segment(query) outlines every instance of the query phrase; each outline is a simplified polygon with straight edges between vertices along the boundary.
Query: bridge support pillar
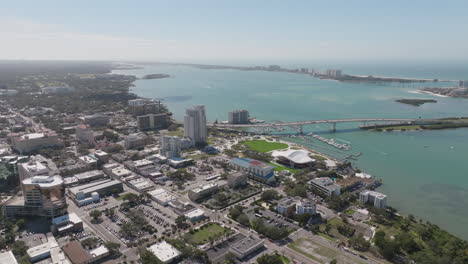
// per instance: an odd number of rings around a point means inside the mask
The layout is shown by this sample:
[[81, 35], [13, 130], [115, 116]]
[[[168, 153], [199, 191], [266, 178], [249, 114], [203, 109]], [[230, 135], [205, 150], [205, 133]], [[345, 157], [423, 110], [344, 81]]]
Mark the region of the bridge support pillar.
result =
[[330, 130], [330, 132], [334, 132], [332, 133], [336, 132], [336, 123], [331, 123]]

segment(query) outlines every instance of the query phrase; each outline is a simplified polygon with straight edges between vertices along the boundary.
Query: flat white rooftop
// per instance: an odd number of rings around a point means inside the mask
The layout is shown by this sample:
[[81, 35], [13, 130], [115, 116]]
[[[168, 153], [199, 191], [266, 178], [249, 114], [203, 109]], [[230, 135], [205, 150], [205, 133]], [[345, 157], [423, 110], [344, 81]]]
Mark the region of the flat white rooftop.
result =
[[11, 250], [6, 252], [0, 253], [0, 263], [5, 264], [18, 264], [18, 263]]
[[57, 176], [36, 176], [29, 178], [25, 179], [22, 181], [23, 185], [38, 185], [42, 188], [45, 188], [57, 186], [61, 184], [63, 184], [63, 180], [61, 176], [55, 175]]
[[153, 245], [148, 248], [158, 259], [165, 263], [167, 263], [181, 255], [181, 252], [179, 251], [174, 247], [165, 241], [161, 242]]

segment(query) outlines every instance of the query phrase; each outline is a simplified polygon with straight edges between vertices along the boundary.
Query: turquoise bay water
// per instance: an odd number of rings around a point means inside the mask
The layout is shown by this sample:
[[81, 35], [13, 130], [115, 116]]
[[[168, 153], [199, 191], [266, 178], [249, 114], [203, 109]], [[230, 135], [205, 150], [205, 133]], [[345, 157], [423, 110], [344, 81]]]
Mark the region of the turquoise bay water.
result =
[[[141, 70], [120, 70], [113, 73], [136, 75], [140, 77], [146, 74], [159, 73], [171, 74], [170, 78], [150, 80], [137, 80], [131, 91], [140, 96], [152, 98], [164, 98], [167, 104], [177, 120], [182, 120], [185, 107], [195, 104], [206, 104], [208, 120], [226, 120], [228, 111], [240, 108], [249, 109], [251, 116], [268, 121], [293, 121], [323, 119], [384, 117], [389, 118], [418, 118], [468, 116], [468, 99], [445, 98], [413, 93], [418, 87], [410, 85], [386, 86], [371, 84], [354, 84], [316, 79], [306, 75], [255, 71], [219, 70], [203, 70], [191, 67], [159, 65], [160, 66], [148, 66]], [[463, 238], [468, 239], [468, 135], [468, 129], [442, 130], [438, 131], [370, 132], [356, 129], [358, 124], [338, 124], [338, 133], [330, 134], [326, 125], [309, 126], [307, 132], [321, 133], [325, 137], [348, 141], [352, 143], [352, 150], [345, 152], [339, 152], [317, 141], [309, 142], [296, 137], [288, 139], [308, 146], [340, 159], [350, 154], [364, 153], [353, 163], [364, 171], [384, 180], [384, 184], [379, 190], [389, 196], [389, 204], [405, 213], [410, 213], [436, 224]], [[455, 79], [468, 79], [468, 65], [464, 64], [433, 66], [425, 64], [349, 64], [331, 65], [342, 68], [346, 73], [353, 74], [424, 78]], [[434, 98], [439, 102], [418, 107], [401, 104], [393, 101], [400, 98]]]

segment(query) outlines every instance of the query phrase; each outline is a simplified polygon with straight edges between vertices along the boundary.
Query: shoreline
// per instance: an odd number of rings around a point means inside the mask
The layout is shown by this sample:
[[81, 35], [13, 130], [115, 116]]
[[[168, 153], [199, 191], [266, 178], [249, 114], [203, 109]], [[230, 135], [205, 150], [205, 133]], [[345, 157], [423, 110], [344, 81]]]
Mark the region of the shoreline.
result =
[[450, 98], [450, 96], [443, 95], [435, 93], [428, 91], [418, 90], [414, 93], [423, 94], [427, 94], [438, 97], [446, 98]]

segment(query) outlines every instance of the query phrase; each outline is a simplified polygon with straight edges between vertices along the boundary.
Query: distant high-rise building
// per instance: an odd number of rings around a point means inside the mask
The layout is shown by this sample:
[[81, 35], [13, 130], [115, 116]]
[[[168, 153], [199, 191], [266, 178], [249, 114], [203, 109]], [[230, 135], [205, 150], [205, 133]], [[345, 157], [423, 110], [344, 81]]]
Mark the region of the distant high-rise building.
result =
[[205, 105], [198, 105], [191, 108], [186, 109], [186, 113], [184, 117], [184, 136], [190, 139], [194, 145], [202, 143], [206, 143], [207, 139], [207, 130], [205, 110]]
[[179, 137], [173, 136], [162, 135], [160, 141], [161, 141], [160, 148], [160, 154], [166, 157], [167, 158], [171, 158], [178, 157], [180, 153], [181, 147], [181, 142]]
[[338, 69], [327, 69], [326, 71], [326, 75], [332, 77], [338, 77], [342, 75], [342, 71]]
[[231, 124], [247, 124], [249, 121], [249, 112], [246, 110], [235, 110], [228, 113], [228, 122]]
[[129, 109], [130, 113], [135, 116], [138, 116], [150, 114], [156, 114], [160, 112], [161, 110], [161, 103], [159, 100], [141, 99], [133, 99], [135, 100], [130, 100], [128, 101]]
[[462, 88], [468, 88], [468, 80], [460, 80], [459, 83], [459, 87]]
[[138, 129], [142, 130], [159, 129], [163, 129], [167, 128], [168, 124], [168, 117], [167, 113], [162, 113], [160, 114], [150, 114], [139, 116], [137, 118], [137, 123]]

